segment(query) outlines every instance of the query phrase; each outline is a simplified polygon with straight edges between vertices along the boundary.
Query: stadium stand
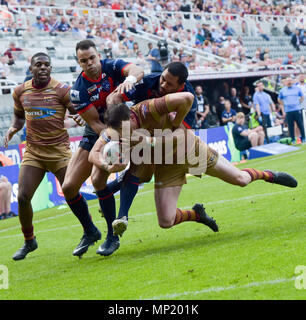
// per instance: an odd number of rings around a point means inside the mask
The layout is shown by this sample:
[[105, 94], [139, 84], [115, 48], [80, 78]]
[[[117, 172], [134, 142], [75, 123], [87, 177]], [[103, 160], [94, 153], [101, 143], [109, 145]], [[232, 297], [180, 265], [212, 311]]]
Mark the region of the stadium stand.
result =
[[[289, 4], [285, 1], [231, 1], [227, 2], [217, 1], [174, 1], [156, 1], [136, 0], [132, 2], [116, 1], [52, 1], [46, 1], [43, 6], [39, 1], [21, 1], [9, 0], [7, 6], [0, 7], [0, 14], [3, 18], [0, 23], [0, 56], [8, 49], [8, 43], [13, 42], [23, 51], [13, 52], [15, 63], [9, 66], [10, 72], [6, 79], [0, 80], [0, 96], [1, 110], [4, 104], [12, 105], [12, 100], [5, 103], [2, 97], [8, 96], [16, 85], [24, 81], [32, 54], [41, 51], [48, 53], [52, 58], [53, 76], [57, 79], [72, 85], [79, 74], [79, 69], [75, 55], [75, 45], [80, 39], [93, 38], [103, 58], [107, 57], [122, 58], [143, 66], [146, 74], [150, 72], [150, 65], [146, 59], [149, 44], [156, 48], [160, 41], [166, 40], [168, 53], [167, 57], [162, 64], [179, 59], [186, 64], [189, 70], [189, 80], [225, 79], [252, 76], [263, 76], [297, 74], [305, 71], [306, 43], [305, 20], [305, 8], [304, 1], [297, 1]], [[300, 32], [301, 50], [296, 50], [291, 43], [292, 35], [297, 28]], [[82, 130], [78, 128], [69, 128], [69, 135], [79, 135]]]

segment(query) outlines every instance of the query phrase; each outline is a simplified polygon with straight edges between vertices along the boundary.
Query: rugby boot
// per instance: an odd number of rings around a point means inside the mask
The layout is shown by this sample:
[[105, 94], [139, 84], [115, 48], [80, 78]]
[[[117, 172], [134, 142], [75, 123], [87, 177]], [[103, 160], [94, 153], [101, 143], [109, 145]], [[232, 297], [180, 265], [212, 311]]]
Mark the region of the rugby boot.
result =
[[218, 226], [213, 218], [208, 216], [205, 211], [205, 209], [203, 205], [198, 203], [194, 205], [192, 209], [198, 214], [200, 218], [198, 222], [202, 223], [206, 225], [215, 232], [218, 232]]
[[284, 172], [280, 172], [269, 170], [264, 170], [264, 172], [268, 172], [272, 174], [273, 176], [273, 180], [271, 181], [266, 181], [268, 182], [277, 184], [293, 188], [297, 187], [298, 183], [296, 179], [292, 176]]
[[117, 237], [108, 237], [104, 243], [100, 245], [96, 253], [104, 256], [108, 256], [110, 255], [119, 248], [120, 244], [119, 238]]
[[84, 233], [83, 237], [82, 237], [80, 242], [76, 248], [74, 249], [73, 254], [74, 256], [78, 256], [80, 259], [84, 253], [86, 253], [89, 247], [90, 246], [94, 245], [95, 242], [101, 239], [101, 233], [97, 228], [96, 231], [93, 233], [92, 234], [88, 234]]
[[113, 229], [113, 233], [116, 237], [116, 235], [122, 237], [123, 234], [126, 230], [128, 225], [128, 221], [126, 217], [127, 216], [123, 216], [122, 218], [114, 220], [112, 224]]
[[37, 249], [38, 247], [37, 240], [36, 242], [36, 237], [32, 238], [34, 239], [29, 240], [25, 240], [24, 245], [18, 250], [17, 251], [13, 256], [13, 260], [18, 261], [16, 260], [21, 260], [25, 258], [27, 254]]

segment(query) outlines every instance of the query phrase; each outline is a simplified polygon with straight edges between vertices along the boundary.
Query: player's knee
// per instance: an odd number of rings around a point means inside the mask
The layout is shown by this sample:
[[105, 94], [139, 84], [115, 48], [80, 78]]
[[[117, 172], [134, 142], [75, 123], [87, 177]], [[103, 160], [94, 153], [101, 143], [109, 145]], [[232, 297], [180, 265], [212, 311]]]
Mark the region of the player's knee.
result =
[[19, 190], [17, 200], [18, 198], [18, 204], [20, 205], [25, 204], [30, 202], [32, 198], [32, 195], [28, 194], [30, 193], [23, 192]]
[[92, 175], [91, 177], [91, 181], [93, 186], [95, 190], [101, 190], [105, 188], [107, 184], [107, 178], [106, 180], [104, 179], [100, 179], [102, 178], [98, 175]]
[[164, 229], [167, 229], [172, 227], [173, 226], [173, 222], [172, 221], [168, 221], [162, 220], [164, 221], [159, 221], [159, 226]]
[[243, 187], [247, 186], [249, 182], [244, 173], [242, 172], [241, 172], [237, 175], [236, 180], [236, 184], [241, 187]]

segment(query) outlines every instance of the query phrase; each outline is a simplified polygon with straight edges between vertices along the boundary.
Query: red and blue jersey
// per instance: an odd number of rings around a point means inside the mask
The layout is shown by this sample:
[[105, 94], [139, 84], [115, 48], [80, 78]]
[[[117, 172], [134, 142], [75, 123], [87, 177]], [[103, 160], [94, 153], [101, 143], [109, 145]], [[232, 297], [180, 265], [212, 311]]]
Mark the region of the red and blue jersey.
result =
[[[136, 104], [145, 100], [160, 97], [159, 91], [159, 87], [160, 77], [162, 73], [153, 73], [148, 75], [147, 75], [135, 85], [135, 89], [129, 90], [131, 91], [123, 93], [123, 97], [125, 101], [132, 101]], [[194, 127], [195, 123], [195, 116], [197, 109], [197, 99], [194, 99], [193, 104], [189, 112], [186, 116], [183, 122], [184, 126], [189, 129]], [[179, 92], [191, 92], [194, 96], [195, 94], [194, 90], [190, 82], [186, 81], [184, 87]]]
[[94, 106], [100, 114], [103, 114], [106, 108], [106, 100], [107, 96], [115, 90], [117, 86], [123, 82], [125, 78], [123, 72], [126, 66], [131, 64], [121, 59], [105, 59], [101, 61], [102, 71], [99, 79], [95, 80], [88, 78], [84, 72], [79, 75], [75, 83], [70, 91], [70, 99], [78, 113], [81, 114]]

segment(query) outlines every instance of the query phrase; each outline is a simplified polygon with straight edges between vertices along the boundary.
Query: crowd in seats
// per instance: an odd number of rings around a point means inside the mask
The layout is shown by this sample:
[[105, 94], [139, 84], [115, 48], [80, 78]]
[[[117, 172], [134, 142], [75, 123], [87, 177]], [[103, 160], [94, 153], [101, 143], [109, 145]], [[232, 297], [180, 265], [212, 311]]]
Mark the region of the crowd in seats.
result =
[[[132, 57], [139, 60], [139, 64], [148, 65], [145, 58], [147, 53], [142, 50], [133, 35], [144, 32], [151, 33], [162, 38], [174, 41], [177, 45], [178, 55], [173, 51], [173, 58], [188, 63], [190, 69], [198, 72], [224, 69], [229, 71], [237, 69], [235, 64], [248, 64], [252, 70], [257, 67], [267, 67], [279, 68], [282, 64], [281, 59], [272, 59], [267, 52], [262, 61], [254, 62], [258, 58], [247, 55], [247, 47], [244, 43], [243, 37], [232, 28], [232, 23], [236, 15], [243, 17], [247, 15], [254, 15], [297, 16], [301, 14], [301, 0], [290, 4], [285, 1], [279, 1], [275, 4], [271, 4], [271, 1], [204, 1], [200, 0], [194, 1], [155, 1], [145, 0], [127, 1], [83, 0], [79, 1], [73, 0], [62, 4], [65, 9], [65, 17], [62, 10], [55, 6], [55, 1], [47, 1], [43, 4], [39, 1], [19, 0], [7, 0], [8, 4], [12, 7], [19, 5], [36, 5], [31, 8], [23, 8], [23, 12], [37, 16], [35, 22], [27, 26], [28, 35], [36, 31], [48, 33], [54, 37], [68, 34], [78, 40], [90, 38], [101, 44], [100, 49], [108, 57]], [[298, 50], [306, 43], [303, 26], [296, 26], [296, 30], [287, 24], [283, 31], [279, 30], [272, 20], [270, 33], [263, 31], [259, 22], [255, 23], [254, 37], [261, 37], [268, 42], [271, 36], [278, 34], [290, 35], [292, 46]], [[136, 15], [130, 15], [127, 20], [120, 12], [116, 12], [116, 20], [110, 16], [96, 17], [84, 14], [80, 16], [76, 9], [81, 7], [95, 9], [129, 10], [140, 13]], [[196, 58], [180, 51], [182, 46], [186, 46], [224, 58], [225, 62], [221, 64], [217, 60], [198, 63]], [[226, 18], [203, 23], [199, 13], [232, 14]], [[150, 24], [147, 17], [153, 16], [158, 17], [162, 11], [174, 12], [176, 18], [170, 21], [161, 17], [158, 23]], [[7, 27], [1, 28], [5, 32], [17, 32], [18, 27], [14, 21], [6, 21]], [[190, 28], [185, 22], [190, 18], [190, 14], [183, 14], [190, 11], [198, 21], [194, 28]], [[304, 63], [303, 56], [301, 62], [297, 59], [292, 61], [291, 65]], [[47, 13], [45, 8], [40, 5], [55, 7]]]

